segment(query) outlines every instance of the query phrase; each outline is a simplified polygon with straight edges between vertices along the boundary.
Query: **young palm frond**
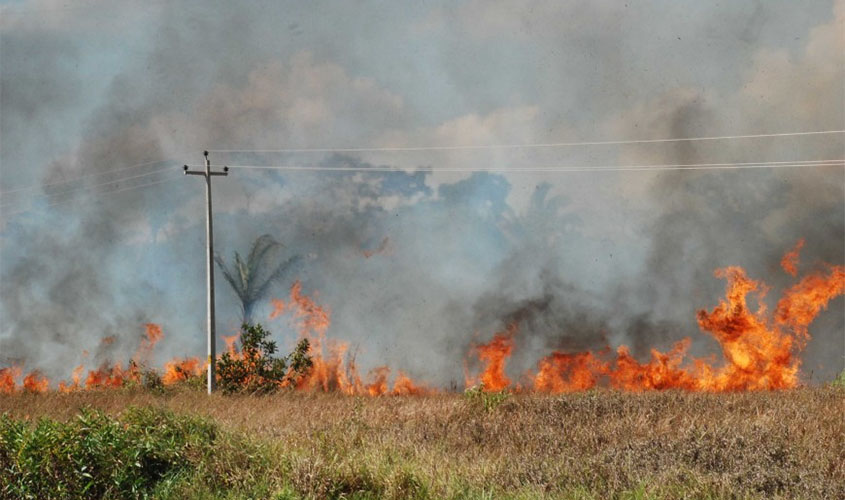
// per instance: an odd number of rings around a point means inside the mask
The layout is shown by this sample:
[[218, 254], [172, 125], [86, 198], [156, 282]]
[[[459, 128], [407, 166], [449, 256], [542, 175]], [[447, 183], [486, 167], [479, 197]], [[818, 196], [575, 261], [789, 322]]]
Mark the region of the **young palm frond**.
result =
[[250, 324], [253, 309], [256, 303], [264, 297], [269, 290], [271, 285], [282, 278], [298, 260], [298, 256], [294, 256], [279, 262], [281, 250], [285, 247], [269, 235], [264, 234], [255, 240], [245, 261], [239, 253], [235, 251], [233, 264], [230, 268], [218, 254], [215, 259], [224, 277], [240, 300], [243, 322]]

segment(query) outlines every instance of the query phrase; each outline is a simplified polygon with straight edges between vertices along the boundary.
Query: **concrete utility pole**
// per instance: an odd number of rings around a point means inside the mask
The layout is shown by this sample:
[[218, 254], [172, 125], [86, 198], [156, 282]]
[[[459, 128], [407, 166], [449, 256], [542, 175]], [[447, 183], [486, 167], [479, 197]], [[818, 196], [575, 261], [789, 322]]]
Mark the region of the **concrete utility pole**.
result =
[[212, 199], [211, 176], [228, 176], [228, 167], [224, 167], [222, 172], [212, 172], [211, 168], [208, 151], [204, 151], [205, 161], [205, 171], [190, 171], [188, 165], [184, 165], [184, 175], [201, 175], [205, 177], [206, 185], [207, 215], [207, 282], [208, 286], [207, 295], [208, 329], [207, 334], [208, 356], [207, 389], [208, 395], [213, 392], [216, 384], [215, 373], [216, 349], [215, 318], [214, 293], [213, 244], [212, 213]]

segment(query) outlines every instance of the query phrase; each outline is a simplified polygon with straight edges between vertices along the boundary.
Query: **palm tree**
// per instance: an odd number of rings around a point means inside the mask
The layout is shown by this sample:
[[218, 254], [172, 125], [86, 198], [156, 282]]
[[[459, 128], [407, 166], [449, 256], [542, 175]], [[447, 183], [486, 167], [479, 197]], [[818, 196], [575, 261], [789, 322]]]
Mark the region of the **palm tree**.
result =
[[236, 251], [231, 269], [218, 254], [215, 259], [224, 277], [240, 300], [241, 304], [243, 323], [251, 324], [251, 317], [255, 304], [267, 294], [271, 285], [282, 278], [287, 271], [298, 261], [298, 255], [279, 262], [281, 249], [285, 247], [269, 235], [265, 234], [256, 239], [245, 261]]

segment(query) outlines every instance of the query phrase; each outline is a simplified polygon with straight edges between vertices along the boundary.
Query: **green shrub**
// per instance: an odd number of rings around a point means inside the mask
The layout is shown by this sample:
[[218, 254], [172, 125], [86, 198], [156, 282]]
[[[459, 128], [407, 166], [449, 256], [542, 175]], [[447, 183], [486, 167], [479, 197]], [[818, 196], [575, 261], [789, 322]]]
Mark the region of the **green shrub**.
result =
[[34, 423], [17, 421], [5, 414], [0, 417], [0, 498], [144, 498], [163, 481], [173, 480], [189, 471], [194, 463], [214, 446], [218, 431], [216, 425], [194, 417], [178, 417], [171, 413], [147, 408], [130, 408], [118, 419], [97, 411], [84, 410], [75, 419], [65, 423], [44, 418]]
[[487, 411], [492, 411], [502, 403], [509, 398], [509, 393], [504, 391], [494, 392], [485, 392], [483, 383], [467, 389], [464, 394], [465, 399], [472, 404], [483, 408]]
[[307, 339], [301, 339], [292, 353], [282, 358], [273, 357], [277, 350], [276, 342], [267, 339], [271, 334], [259, 324], [252, 325], [244, 323], [242, 327], [240, 342], [240, 351], [235, 354], [225, 352], [217, 362], [218, 384], [224, 392], [238, 392], [265, 393], [274, 391], [281, 387], [287, 378], [293, 379], [306, 372], [312, 365], [312, 360], [309, 354], [310, 345]]

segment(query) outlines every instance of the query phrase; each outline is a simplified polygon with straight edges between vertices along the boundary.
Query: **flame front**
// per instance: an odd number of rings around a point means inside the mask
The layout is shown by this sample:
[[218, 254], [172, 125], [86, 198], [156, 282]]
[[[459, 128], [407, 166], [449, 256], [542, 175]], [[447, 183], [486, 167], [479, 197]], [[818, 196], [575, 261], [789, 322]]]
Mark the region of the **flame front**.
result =
[[[465, 381], [467, 388], [480, 383], [485, 391], [530, 390], [545, 393], [581, 391], [600, 386], [630, 391], [677, 389], [695, 391], [732, 391], [786, 389], [798, 386], [801, 361], [796, 355], [809, 341], [809, 325], [831, 301], [845, 292], [845, 267], [825, 265], [784, 290], [772, 313], [768, 312], [764, 299], [770, 287], [749, 277], [741, 267], [731, 267], [715, 270], [715, 277], [726, 280], [725, 297], [711, 310], [698, 310], [696, 317], [698, 327], [718, 342], [722, 359], [688, 357], [691, 340], [685, 337], [665, 353], [653, 348], [647, 361], [637, 361], [626, 346], [594, 352], [553, 352], [538, 360], [536, 371], [523, 374], [520, 384], [514, 385], [507, 373], [507, 363], [517, 346], [519, 324], [511, 323], [488, 342], [471, 345], [465, 363]], [[325, 337], [331, 325], [331, 311], [303, 293], [301, 282], [292, 285], [288, 300], [272, 299], [271, 320], [287, 316], [300, 337], [309, 339], [313, 367], [287, 384], [298, 390], [310, 390], [369, 396], [430, 394], [436, 390], [412, 380], [405, 372], [397, 371], [391, 384], [391, 368], [379, 365], [362, 378], [348, 343]], [[105, 363], [86, 372], [83, 364], [74, 368], [70, 381], [60, 381], [56, 387], [63, 392], [120, 387], [130, 383], [141, 383], [156, 344], [165, 337], [159, 324], [147, 323], [135, 353], [127, 363]], [[23, 373], [22, 365], [0, 368], [0, 395], [23, 391], [38, 393], [49, 390], [50, 382], [39, 370]], [[162, 383], [172, 385], [202, 375], [207, 368], [206, 362], [195, 357], [173, 358], [163, 365]], [[784, 271], [797, 277], [799, 253], [804, 243], [803, 238], [780, 260]], [[240, 334], [223, 337], [228, 355], [243, 356], [235, 347]], [[481, 368], [475, 376], [469, 373], [467, 364], [476, 364]], [[103, 347], [112, 344], [116, 339], [110, 336], [101, 341]]]
[[[631, 391], [674, 389], [697, 391], [732, 391], [786, 389], [798, 386], [801, 361], [795, 354], [803, 348], [809, 338], [808, 327], [829, 302], [845, 292], [845, 269], [841, 266], [827, 266], [824, 270], [808, 275], [783, 292], [773, 314], [769, 314], [763, 300], [769, 288], [761, 282], [750, 279], [741, 267], [729, 267], [715, 271], [715, 277], [727, 280], [725, 296], [712, 311], [700, 310], [697, 314], [697, 323], [701, 330], [710, 334], [720, 345], [723, 359], [719, 365], [712, 359], [688, 358], [687, 353], [692, 340], [686, 338], [678, 342], [667, 353], [652, 349], [648, 362], [638, 362], [624, 345], [617, 348], [615, 358], [607, 359], [599, 353], [585, 352], [574, 353], [554, 352], [539, 361], [536, 374], [531, 377], [533, 391], [556, 393], [583, 390], [600, 385]], [[480, 377], [486, 390], [500, 390], [512, 387], [504, 371], [505, 364], [512, 351], [512, 340], [517, 332], [512, 325], [506, 334], [497, 333], [491, 342], [476, 348], [476, 355], [485, 365]], [[803, 244], [803, 239], [782, 260], [783, 267], [790, 274], [796, 269], [798, 252]], [[756, 301], [756, 310], [749, 307], [748, 296]], [[467, 375], [467, 385], [478, 379]]]

